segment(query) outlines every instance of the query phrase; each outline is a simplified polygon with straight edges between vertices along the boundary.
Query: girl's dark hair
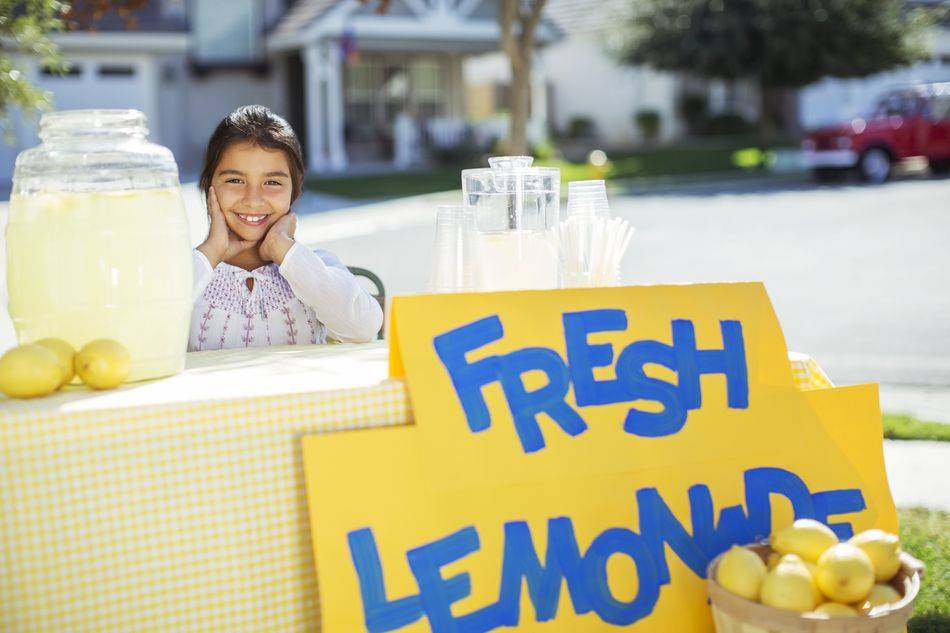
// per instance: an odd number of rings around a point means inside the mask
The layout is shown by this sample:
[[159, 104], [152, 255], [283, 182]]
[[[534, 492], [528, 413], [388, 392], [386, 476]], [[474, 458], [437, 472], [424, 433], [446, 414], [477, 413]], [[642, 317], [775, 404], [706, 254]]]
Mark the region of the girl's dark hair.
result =
[[289, 164], [292, 187], [292, 202], [298, 198], [301, 192], [304, 173], [304, 166], [301, 147], [297, 136], [287, 121], [262, 105], [249, 105], [238, 108], [225, 117], [216, 128], [209, 140], [199, 183], [200, 190], [207, 196], [215, 170], [226, 147], [233, 142], [249, 142], [260, 147], [283, 151]]

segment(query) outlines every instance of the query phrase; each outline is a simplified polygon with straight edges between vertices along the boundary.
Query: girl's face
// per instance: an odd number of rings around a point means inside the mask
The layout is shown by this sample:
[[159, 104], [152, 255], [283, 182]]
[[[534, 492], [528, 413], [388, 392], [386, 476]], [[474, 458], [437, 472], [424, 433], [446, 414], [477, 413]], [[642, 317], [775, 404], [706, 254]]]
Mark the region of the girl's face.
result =
[[228, 227], [243, 240], [261, 241], [271, 226], [282, 216], [290, 212], [292, 185], [289, 164], [283, 151], [260, 147], [249, 142], [229, 144], [223, 151], [212, 178], [212, 185]]

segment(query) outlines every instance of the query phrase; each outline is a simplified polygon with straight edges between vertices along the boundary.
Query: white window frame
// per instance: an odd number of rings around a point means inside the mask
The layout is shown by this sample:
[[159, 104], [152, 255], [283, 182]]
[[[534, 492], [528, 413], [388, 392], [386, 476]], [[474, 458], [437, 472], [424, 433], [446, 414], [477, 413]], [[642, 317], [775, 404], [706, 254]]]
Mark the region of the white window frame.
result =
[[197, 62], [207, 64], [236, 64], [262, 61], [264, 50], [262, 38], [263, 22], [263, 4], [256, 0], [240, 0], [248, 8], [249, 16], [248, 28], [249, 50], [247, 55], [239, 55], [231, 54], [219, 55], [209, 54], [208, 47], [203, 39], [200, 25], [202, 21], [204, 11], [208, 11], [211, 19], [219, 13], [214, 8], [232, 6], [239, 3], [232, 0], [225, 2], [221, 0], [194, 0], [191, 18], [193, 43], [191, 55]]

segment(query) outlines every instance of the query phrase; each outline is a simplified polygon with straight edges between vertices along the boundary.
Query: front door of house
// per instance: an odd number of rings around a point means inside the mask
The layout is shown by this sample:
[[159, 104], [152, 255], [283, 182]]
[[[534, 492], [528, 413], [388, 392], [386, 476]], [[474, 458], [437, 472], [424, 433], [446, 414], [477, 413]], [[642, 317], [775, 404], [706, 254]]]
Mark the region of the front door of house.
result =
[[[351, 160], [364, 162], [389, 161], [393, 159], [397, 121], [402, 117], [409, 117], [417, 127], [420, 137], [426, 120], [443, 115], [449, 102], [448, 87], [448, 59], [446, 55], [367, 52], [361, 52], [357, 59], [347, 60], [344, 69], [345, 119], [345, 137], [347, 144], [347, 153]], [[407, 125], [404, 119], [399, 125]]]

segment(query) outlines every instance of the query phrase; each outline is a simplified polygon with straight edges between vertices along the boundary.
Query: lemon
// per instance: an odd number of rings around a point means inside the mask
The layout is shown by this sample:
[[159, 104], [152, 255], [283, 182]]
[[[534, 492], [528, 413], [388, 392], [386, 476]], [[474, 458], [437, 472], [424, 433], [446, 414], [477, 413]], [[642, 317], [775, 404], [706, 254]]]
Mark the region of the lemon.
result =
[[771, 547], [782, 556], [790, 553], [798, 555], [803, 561], [816, 562], [825, 550], [838, 543], [838, 538], [830, 528], [818, 521], [811, 519], [800, 519], [780, 530], [771, 537]]
[[59, 387], [62, 376], [56, 354], [45, 347], [33, 343], [12, 348], [0, 357], [0, 390], [12, 397], [21, 398], [29, 398], [48, 395]]
[[768, 570], [772, 570], [777, 565], [781, 558], [781, 555], [773, 551], [769, 554], [767, 562], [767, 566]]
[[131, 365], [129, 353], [120, 343], [110, 339], [99, 339], [86, 344], [75, 357], [75, 370], [83, 382], [94, 389], [108, 389], [116, 387], [123, 382], [130, 372]]
[[879, 529], [871, 529], [863, 532], [851, 538], [848, 542], [860, 548], [870, 559], [875, 571], [875, 579], [877, 583], [886, 583], [894, 577], [900, 568], [901, 564], [900, 558], [901, 552], [900, 540], [896, 535], [885, 532]]
[[801, 558], [794, 554], [788, 554], [783, 557], [775, 568], [767, 574], [761, 588], [761, 603], [773, 607], [792, 611], [805, 612], [813, 610], [817, 604], [814, 582], [807, 568]]
[[812, 613], [815, 614], [822, 614], [831, 617], [842, 617], [859, 615], [858, 611], [849, 605], [833, 602], [825, 602], [817, 607]]
[[820, 604], [824, 601], [824, 597], [817, 585], [817, 578], [818, 570], [817, 565], [808, 561], [803, 561], [811, 576], [813, 581], [815, 604]]
[[70, 344], [62, 339], [52, 338], [46, 338], [35, 342], [51, 351], [57, 356], [62, 378], [59, 386], [61, 387], [69, 383], [74, 378], [74, 357], [76, 352]]
[[716, 570], [716, 581], [730, 592], [750, 600], [758, 600], [760, 588], [767, 572], [765, 564], [759, 556], [751, 550], [734, 545], [729, 551], [724, 554]]
[[902, 597], [894, 588], [889, 585], [881, 584], [875, 584], [872, 588], [866, 599], [860, 606], [860, 610], [866, 613], [877, 606], [895, 603], [900, 601]]
[[854, 603], [864, 600], [874, 585], [874, 571], [870, 558], [858, 547], [849, 543], [839, 543], [826, 551], [819, 559], [817, 579], [818, 586], [823, 594], [832, 601], [844, 603]]

